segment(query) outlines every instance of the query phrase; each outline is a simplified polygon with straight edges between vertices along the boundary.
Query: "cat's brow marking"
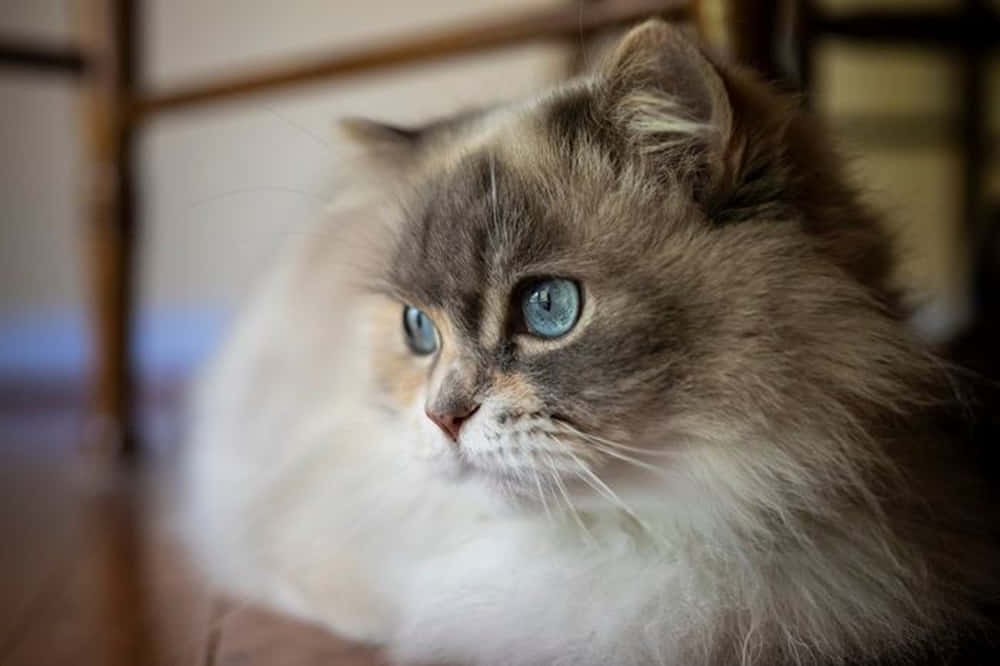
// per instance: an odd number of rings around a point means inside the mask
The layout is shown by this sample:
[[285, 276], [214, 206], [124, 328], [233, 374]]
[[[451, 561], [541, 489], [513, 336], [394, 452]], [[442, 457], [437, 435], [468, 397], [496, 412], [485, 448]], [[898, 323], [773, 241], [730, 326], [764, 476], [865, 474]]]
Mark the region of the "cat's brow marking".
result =
[[[482, 294], [483, 304], [483, 311], [479, 321], [479, 337], [482, 348], [488, 349], [496, 346], [500, 341], [505, 314], [505, 298], [489, 289]], [[489, 191], [493, 231], [494, 235], [501, 233], [496, 174], [496, 162], [495, 155], [490, 152], [489, 159], [490, 193]]]

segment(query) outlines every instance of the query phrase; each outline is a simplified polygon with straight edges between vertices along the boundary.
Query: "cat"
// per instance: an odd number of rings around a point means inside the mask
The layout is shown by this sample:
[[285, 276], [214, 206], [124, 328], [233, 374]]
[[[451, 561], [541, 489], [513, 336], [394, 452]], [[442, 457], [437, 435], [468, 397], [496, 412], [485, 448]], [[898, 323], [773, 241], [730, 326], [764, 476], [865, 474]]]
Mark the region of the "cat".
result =
[[815, 123], [748, 73], [722, 62], [663, 21], [652, 20], [631, 30], [597, 72], [526, 101], [468, 112], [415, 129], [351, 120], [346, 129], [367, 151], [354, 193], [320, 233], [293, 242], [198, 387], [184, 468], [186, 513], [192, 549], [209, 578], [237, 595], [321, 623], [343, 636], [380, 645], [399, 663], [511, 664], [842, 664], [941, 656], [986, 626], [977, 609], [996, 599], [992, 548], [981, 492], [953, 427], [960, 403], [950, 369], [908, 335], [892, 276], [892, 250], [885, 233], [842, 176], [839, 162]]

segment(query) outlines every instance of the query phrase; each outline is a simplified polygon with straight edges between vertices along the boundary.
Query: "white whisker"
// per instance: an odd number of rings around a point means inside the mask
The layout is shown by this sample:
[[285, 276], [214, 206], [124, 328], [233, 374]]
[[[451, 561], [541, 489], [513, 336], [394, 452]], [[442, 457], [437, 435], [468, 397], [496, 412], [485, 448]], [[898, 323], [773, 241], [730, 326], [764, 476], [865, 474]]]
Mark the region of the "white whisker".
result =
[[552, 478], [566, 503], [567, 507], [575, 521], [591, 544], [595, 543], [593, 536], [583, 522], [575, 506], [572, 501], [566, 488], [554, 466], [552, 458], [546, 453], [542, 452], [548, 463]]
[[560, 421], [560, 425], [573, 434], [589, 440], [598, 442], [622, 451], [651, 456], [666, 456], [671, 455], [670, 452], [630, 446], [592, 434], [586, 433], [573, 426], [570, 425], [564, 421]]
[[609, 447], [592, 441], [591, 444], [600, 451], [609, 456], [631, 464], [651, 472], [662, 476], [664, 474], [663, 470], [653, 465], [640, 460]]
[[603, 495], [630, 516], [638, 521], [639, 519], [635, 514], [620, 498], [593, 470], [567, 449], [567, 452], [583, 472], [585, 476], [578, 474], [578, 476], [586, 482], [595, 490]]
[[552, 522], [552, 517], [545, 493], [541, 483], [540, 476], [537, 468], [533, 467], [532, 468], [535, 484], [547, 518], [550, 523]]
[[604, 444], [623, 451], [633, 453], [650, 456], [657, 456], [664, 457], [672, 455], [672, 452], [668, 451], [650, 449], [630, 446], [602, 438], [599, 441]]
[[660, 540], [657, 536], [650, 528], [647, 523], [640, 518], [589, 466], [584, 463], [567, 448], [566, 451], [587, 476], [576, 474], [580, 478], [592, 488], [626, 513], [646, 534], [655, 539]]

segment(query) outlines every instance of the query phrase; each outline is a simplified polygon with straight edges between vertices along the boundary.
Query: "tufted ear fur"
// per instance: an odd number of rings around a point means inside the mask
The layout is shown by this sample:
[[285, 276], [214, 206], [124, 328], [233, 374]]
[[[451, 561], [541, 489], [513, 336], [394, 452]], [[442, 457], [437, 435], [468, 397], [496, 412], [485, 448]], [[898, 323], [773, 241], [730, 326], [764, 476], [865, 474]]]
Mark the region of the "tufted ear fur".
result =
[[891, 260], [886, 234], [845, 181], [839, 159], [813, 121], [798, 111], [792, 99], [774, 94], [749, 72], [716, 62], [677, 29], [660, 20], [650, 20], [629, 32], [601, 72], [597, 88], [605, 115], [627, 138], [633, 152], [641, 155], [662, 178], [684, 182], [713, 224], [728, 224], [750, 220], [795, 222], [816, 238], [818, 248], [872, 289], [883, 302], [894, 301], [895, 293], [889, 284]]
[[687, 179], [697, 195], [705, 194], [717, 187], [727, 172], [725, 161], [733, 130], [733, 111], [725, 85], [716, 67], [680, 30], [660, 20], [650, 20], [632, 30], [626, 35], [602, 70], [601, 82], [606, 111], [614, 124], [624, 130], [641, 154], [670, 167], [664, 170]]
[[356, 117], [343, 118], [338, 123], [341, 134], [350, 142], [361, 148], [370, 162], [386, 171], [401, 173], [420, 163], [421, 159], [438, 152], [457, 142], [468, 128], [476, 123], [489, 109], [474, 108], [415, 125], [404, 126]]

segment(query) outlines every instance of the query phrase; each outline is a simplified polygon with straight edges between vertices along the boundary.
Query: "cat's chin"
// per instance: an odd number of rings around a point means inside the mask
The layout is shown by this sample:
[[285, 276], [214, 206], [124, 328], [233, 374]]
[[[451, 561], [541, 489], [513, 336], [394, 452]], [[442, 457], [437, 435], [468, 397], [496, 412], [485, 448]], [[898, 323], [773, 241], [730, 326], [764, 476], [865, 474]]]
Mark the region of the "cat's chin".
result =
[[528, 482], [511, 472], [496, 468], [479, 466], [460, 455], [446, 455], [434, 460], [432, 474], [444, 483], [464, 486], [477, 489], [480, 496], [488, 500], [496, 510], [516, 511], [533, 510], [543, 506], [538, 493], [538, 487], [532, 482]]
[[[551, 476], [530, 470], [516, 469], [495, 464], [491, 458], [479, 458], [452, 447], [435, 446], [433, 455], [425, 456], [434, 476], [447, 483], [468, 484], [478, 487], [494, 498], [509, 506], [543, 507], [542, 493], [551, 501], [555, 501], [560, 489], [551, 485]], [[576, 495], [576, 483], [570, 479], [563, 479], [564, 490]]]
[[470, 472], [493, 492], [505, 497], [528, 499], [537, 499], [537, 487], [512, 473], [498, 470], [477, 470]]
[[474, 477], [476, 473], [476, 469], [462, 458], [449, 452], [443, 455], [435, 456], [431, 465], [434, 474], [443, 480], [453, 482], [464, 482]]
[[468, 461], [463, 461], [463, 480], [477, 484], [495, 498], [510, 504], [520, 506], [540, 506], [539, 484], [532, 473], [489, 466], [480, 466]]

